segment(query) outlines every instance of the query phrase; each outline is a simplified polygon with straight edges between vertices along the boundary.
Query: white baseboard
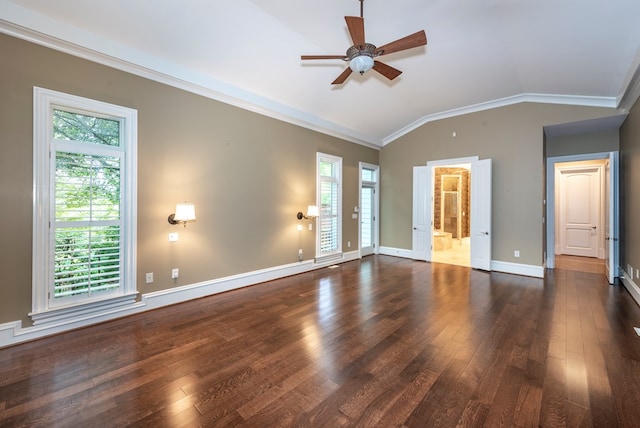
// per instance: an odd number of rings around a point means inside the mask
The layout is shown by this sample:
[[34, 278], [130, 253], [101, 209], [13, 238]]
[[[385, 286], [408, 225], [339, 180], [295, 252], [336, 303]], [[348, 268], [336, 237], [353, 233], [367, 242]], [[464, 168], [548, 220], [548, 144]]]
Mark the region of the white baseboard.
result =
[[[508, 273], [525, 276], [544, 278], [545, 267], [543, 266], [528, 265], [499, 261], [491, 261], [491, 270], [494, 271]], [[413, 257], [412, 250], [401, 249], [390, 247], [380, 247], [379, 254], [401, 257], [412, 259]]]
[[628, 291], [634, 299], [639, 306], [640, 304], [640, 288], [628, 275], [626, 271], [621, 269], [619, 270], [622, 274], [620, 278], [623, 284]]
[[528, 265], [509, 262], [499, 261], [491, 261], [491, 267], [492, 271], [507, 273], [525, 276], [535, 277], [540, 278], [544, 278], [545, 269], [544, 266]]
[[384, 255], [400, 257], [411, 259], [413, 258], [413, 254], [412, 250], [404, 249], [390, 247], [381, 246], [379, 249], [379, 254]]
[[359, 251], [351, 251], [343, 254], [339, 259], [324, 263], [315, 263], [311, 260], [263, 269], [245, 273], [149, 293], [141, 294], [141, 300], [129, 306], [115, 310], [108, 310], [85, 314], [80, 318], [63, 320], [59, 322], [22, 328], [22, 321], [16, 321], [0, 324], [0, 348], [45, 337], [51, 335], [142, 312], [211, 295], [318, 269], [336, 264], [359, 259]]

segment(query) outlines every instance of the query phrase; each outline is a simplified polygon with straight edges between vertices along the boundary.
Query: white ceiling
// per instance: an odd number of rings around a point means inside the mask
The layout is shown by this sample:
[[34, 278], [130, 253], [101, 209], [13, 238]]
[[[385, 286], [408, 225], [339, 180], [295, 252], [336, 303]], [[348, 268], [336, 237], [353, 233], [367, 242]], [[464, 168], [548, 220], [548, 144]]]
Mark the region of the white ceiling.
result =
[[538, 101], [618, 108], [640, 62], [640, 0], [365, 0], [364, 5], [366, 41], [378, 46], [424, 29], [429, 45], [385, 56], [379, 59], [405, 73], [391, 82], [372, 71], [362, 76], [354, 74], [340, 87], [329, 84], [348, 66], [342, 60], [300, 61], [300, 54], [344, 54], [351, 43], [343, 16], [359, 16], [359, 0], [55, 0], [0, 0], [0, 31], [28, 39], [197, 92], [236, 105], [366, 145], [379, 147], [430, 120], [522, 101]]

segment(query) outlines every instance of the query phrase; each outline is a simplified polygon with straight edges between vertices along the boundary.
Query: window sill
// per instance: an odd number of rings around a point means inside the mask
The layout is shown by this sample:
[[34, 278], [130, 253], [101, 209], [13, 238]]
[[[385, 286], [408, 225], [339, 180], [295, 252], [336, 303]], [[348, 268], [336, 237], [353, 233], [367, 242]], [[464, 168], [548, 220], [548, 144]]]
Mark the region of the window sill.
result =
[[33, 312], [29, 314], [33, 321], [34, 325], [40, 326], [44, 326], [56, 324], [65, 324], [84, 320], [120, 311], [129, 308], [136, 303], [137, 292], [132, 293], [107, 299], [70, 306], [51, 309], [35, 313]]

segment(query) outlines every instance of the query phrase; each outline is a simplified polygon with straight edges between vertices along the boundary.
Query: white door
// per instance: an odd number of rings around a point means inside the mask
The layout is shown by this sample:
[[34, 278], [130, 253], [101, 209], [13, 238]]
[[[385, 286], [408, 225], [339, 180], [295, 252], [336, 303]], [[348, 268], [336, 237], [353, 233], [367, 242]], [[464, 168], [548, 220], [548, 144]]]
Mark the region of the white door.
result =
[[601, 166], [586, 166], [584, 167], [574, 167], [558, 168], [559, 177], [560, 209], [559, 223], [560, 227], [560, 254], [591, 257], [598, 257], [599, 237], [601, 189]]
[[619, 209], [619, 175], [618, 152], [611, 152], [606, 164], [606, 184], [605, 189], [606, 195], [605, 202], [606, 206], [605, 213], [605, 263], [607, 279], [610, 284], [614, 283], [616, 277], [618, 277], [619, 253], [619, 225], [618, 221]]
[[359, 228], [359, 245], [360, 257], [372, 254], [377, 253], [379, 236], [378, 229], [378, 223], [379, 199], [378, 195], [379, 179], [379, 166], [361, 162], [359, 163], [360, 185], [360, 192], [359, 205], [354, 214], [354, 218], [359, 216], [360, 221]]
[[412, 247], [413, 259], [427, 261], [431, 261], [431, 227], [430, 223], [431, 197], [431, 190], [428, 184], [432, 168], [427, 166], [419, 166], [413, 168], [413, 222]]
[[361, 225], [360, 226], [360, 249], [361, 257], [375, 253], [375, 227], [376, 221], [375, 206], [376, 208], [375, 198], [376, 194], [374, 186], [367, 184], [363, 184], [361, 188], [360, 203], [360, 209], [359, 207]]
[[470, 260], [472, 268], [491, 271], [491, 224], [492, 184], [492, 166], [491, 159], [485, 160], [479, 160], [472, 163], [471, 172], [471, 240], [470, 244], [471, 250]]

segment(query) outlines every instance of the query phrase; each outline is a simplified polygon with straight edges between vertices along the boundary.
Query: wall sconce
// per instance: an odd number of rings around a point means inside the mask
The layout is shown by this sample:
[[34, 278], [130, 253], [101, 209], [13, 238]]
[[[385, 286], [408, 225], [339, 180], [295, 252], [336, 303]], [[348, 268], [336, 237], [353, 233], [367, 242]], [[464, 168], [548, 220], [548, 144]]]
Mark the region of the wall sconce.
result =
[[195, 208], [194, 204], [186, 203], [181, 204], [177, 204], [175, 213], [168, 216], [168, 222], [173, 225], [182, 223], [186, 228], [186, 223], [192, 221], [196, 220], [195, 212]]
[[305, 215], [301, 212], [297, 212], [297, 217], [299, 220], [306, 219], [311, 219], [319, 216], [319, 211], [317, 206], [313, 205], [309, 205], [308, 207], [307, 214]]

